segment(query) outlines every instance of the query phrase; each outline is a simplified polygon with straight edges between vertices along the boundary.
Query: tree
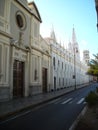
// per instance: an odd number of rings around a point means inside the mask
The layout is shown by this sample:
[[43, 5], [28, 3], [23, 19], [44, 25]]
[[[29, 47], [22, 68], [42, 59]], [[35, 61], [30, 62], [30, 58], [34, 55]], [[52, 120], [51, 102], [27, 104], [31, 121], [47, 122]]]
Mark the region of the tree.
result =
[[91, 61], [89, 63], [90, 68], [89, 68], [87, 73], [90, 75], [96, 76], [97, 78], [97, 82], [98, 80], [98, 54], [94, 55], [96, 54], [92, 55], [94, 56], [94, 59], [91, 59]]

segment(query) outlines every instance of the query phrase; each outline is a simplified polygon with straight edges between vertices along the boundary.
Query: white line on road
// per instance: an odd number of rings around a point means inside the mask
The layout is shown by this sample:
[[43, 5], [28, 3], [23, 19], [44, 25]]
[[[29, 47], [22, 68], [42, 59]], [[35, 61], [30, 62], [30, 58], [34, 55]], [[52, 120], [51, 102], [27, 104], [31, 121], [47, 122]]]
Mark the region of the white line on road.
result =
[[83, 104], [87, 104], [87, 102], [83, 102]]
[[58, 101], [62, 99], [63, 98], [58, 98], [54, 100], [49, 102], [48, 104], [52, 104], [52, 103], [56, 104]]
[[80, 98], [82, 99], [78, 101], [77, 104], [81, 104], [84, 100], [84, 98]]
[[65, 104], [72, 100], [72, 98], [69, 98], [69, 99], [61, 103], [61, 104]]
[[[55, 104], [58, 104], [62, 102], [62, 97], [61, 99], [55, 102]], [[66, 100], [66, 99], [67, 98], [63, 99]]]
[[72, 101], [71, 101], [67, 104], [72, 104], [74, 102]]
[[5, 120], [1, 122], [0, 123], [1, 124], [2, 124], [15, 119], [19, 117], [23, 116], [31, 112], [29, 109], [28, 111], [27, 111], [23, 113], [21, 113], [13, 117], [9, 117], [11, 118]]

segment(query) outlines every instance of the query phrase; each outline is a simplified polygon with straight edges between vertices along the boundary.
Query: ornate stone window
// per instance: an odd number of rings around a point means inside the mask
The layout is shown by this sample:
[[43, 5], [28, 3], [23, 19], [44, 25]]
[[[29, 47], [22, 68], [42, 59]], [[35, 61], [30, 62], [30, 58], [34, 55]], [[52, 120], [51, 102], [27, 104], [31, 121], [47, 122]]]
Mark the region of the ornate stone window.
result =
[[26, 27], [26, 19], [24, 15], [21, 11], [17, 11], [16, 16], [16, 20], [17, 24], [20, 29], [20, 30], [24, 30]]

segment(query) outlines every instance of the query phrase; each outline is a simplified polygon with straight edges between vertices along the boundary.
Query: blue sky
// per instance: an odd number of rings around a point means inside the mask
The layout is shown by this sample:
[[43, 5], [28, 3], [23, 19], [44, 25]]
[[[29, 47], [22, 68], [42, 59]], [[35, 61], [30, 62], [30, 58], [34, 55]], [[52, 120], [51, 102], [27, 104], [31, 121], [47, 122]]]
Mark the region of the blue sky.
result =
[[[79, 45], [79, 48], [81, 52], [85, 49], [89, 50], [91, 58], [92, 58], [92, 54], [94, 54], [98, 53], [98, 34], [96, 26], [96, 20], [97, 22], [95, 6], [94, 0], [34, 0], [35, 4], [36, 4], [42, 19], [42, 21], [40, 29], [40, 34], [44, 37], [48, 37], [50, 34], [52, 27], [53, 26], [58, 42], [62, 41], [61, 42], [63, 46], [64, 43], [65, 48], [72, 36], [72, 32], [73, 24], [75, 29], [77, 41]], [[28, 0], [29, 2], [33, 0]]]

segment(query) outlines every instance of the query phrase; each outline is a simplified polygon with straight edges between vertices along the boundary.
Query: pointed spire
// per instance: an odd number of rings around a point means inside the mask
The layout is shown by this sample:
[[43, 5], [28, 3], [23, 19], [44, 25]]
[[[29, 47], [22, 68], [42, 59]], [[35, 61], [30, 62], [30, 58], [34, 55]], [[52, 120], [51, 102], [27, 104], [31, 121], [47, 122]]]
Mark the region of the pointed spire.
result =
[[50, 35], [50, 36], [56, 43], [56, 38], [53, 26], [52, 24], [52, 29]]
[[74, 44], [78, 43], [77, 42], [75, 31], [74, 26], [73, 24], [72, 36], [72, 43]]
[[71, 42], [69, 42], [68, 45], [68, 49], [71, 50], [72, 48]]
[[77, 56], [80, 57], [79, 54], [79, 48], [78, 43], [76, 37], [74, 26], [73, 25], [72, 36], [72, 43], [73, 53], [75, 51], [76, 54], [77, 52]]
[[60, 49], [61, 47], [61, 40], [60, 38], [59, 43]]
[[63, 42], [63, 50], [64, 48], [64, 40]]

